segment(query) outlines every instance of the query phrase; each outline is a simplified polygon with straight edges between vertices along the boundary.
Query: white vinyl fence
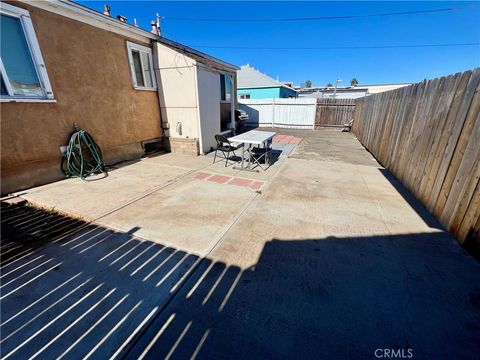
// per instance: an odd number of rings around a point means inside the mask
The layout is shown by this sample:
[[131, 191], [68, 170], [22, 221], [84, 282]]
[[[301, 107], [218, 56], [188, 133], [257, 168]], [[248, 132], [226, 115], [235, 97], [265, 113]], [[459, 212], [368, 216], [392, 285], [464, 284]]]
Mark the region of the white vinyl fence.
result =
[[317, 100], [314, 98], [277, 98], [273, 99], [243, 99], [239, 100], [238, 107], [249, 115], [248, 126], [261, 127], [278, 127], [304, 129], [314, 129], [315, 124], [316, 104]]

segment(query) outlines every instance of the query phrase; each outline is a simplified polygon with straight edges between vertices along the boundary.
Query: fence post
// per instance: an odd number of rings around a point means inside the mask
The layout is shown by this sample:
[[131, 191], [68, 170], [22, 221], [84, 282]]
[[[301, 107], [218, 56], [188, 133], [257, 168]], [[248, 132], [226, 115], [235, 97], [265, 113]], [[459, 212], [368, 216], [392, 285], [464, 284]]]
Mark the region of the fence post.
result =
[[275, 126], [275, 98], [273, 98], [272, 101], [272, 128], [276, 127]]
[[316, 115], [317, 109], [317, 105], [318, 99], [315, 99], [315, 102], [313, 104], [314, 109], [313, 114], [312, 126], [312, 130], [315, 130]]

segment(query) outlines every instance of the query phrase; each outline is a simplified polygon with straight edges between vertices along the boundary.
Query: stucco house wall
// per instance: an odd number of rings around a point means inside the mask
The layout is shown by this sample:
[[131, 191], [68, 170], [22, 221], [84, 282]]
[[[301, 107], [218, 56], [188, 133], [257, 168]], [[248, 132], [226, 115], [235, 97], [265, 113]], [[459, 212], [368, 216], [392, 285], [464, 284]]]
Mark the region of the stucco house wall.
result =
[[199, 128], [198, 124], [199, 120], [197, 92], [197, 73], [195, 60], [171, 48], [160, 43], [155, 43], [154, 59], [158, 84], [158, 93], [163, 125], [165, 129], [165, 135], [171, 138], [194, 139], [199, 139]]
[[148, 37], [143, 43], [87, 24], [18, 2], [9, 2], [14, 6], [27, 9], [31, 17], [55, 97], [56, 103], [1, 103], [1, 166], [2, 194], [57, 180], [64, 177], [60, 170], [61, 155], [59, 147], [67, 143], [76, 123], [81, 128], [90, 132], [101, 148], [107, 164], [143, 156], [142, 141], [161, 137], [162, 133], [157, 91], [140, 91], [133, 88], [127, 52], [126, 40], [151, 47]]
[[[221, 132], [221, 119], [231, 118], [231, 108], [235, 106], [235, 79], [236, 75], [235, 70], [222, 69], [217, 65], [209, 63], [208, 59], [194, 58], [181, 50], [158, 41], [154, 46], [154, 60], [158, 85], [158, 93], [162, 119], [162, 126], [165, 132], [165, 143], [168, 150], [190, 154], [206, 154], [216, 145], [214, 135]], [[232, 86], [232, 100], [233, 104], [221, 102], [220, 91], [220, 74], [228, 74], [232, 76], [234, 82]]]

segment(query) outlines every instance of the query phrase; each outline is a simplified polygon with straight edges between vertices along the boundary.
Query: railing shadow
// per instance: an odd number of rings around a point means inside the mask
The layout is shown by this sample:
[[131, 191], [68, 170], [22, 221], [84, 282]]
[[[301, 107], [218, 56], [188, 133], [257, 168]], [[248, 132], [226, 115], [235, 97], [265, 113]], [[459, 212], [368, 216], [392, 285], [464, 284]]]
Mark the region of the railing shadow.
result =
[[[37, 209], [23, 209], [19, 206], [2, 208], [6, 212], [2, 219], [17, 231], [16, 243], [26, 234], [32, 237], [42, 233], [43, 246], [37, 238], [37, 245], [27, 253], [1, 262], [1, 358], [120, 358], [143, 359], [177, 358], [230, 359], [297, 358], [308, 359], [329, 358], [373, 358], [377, 348], [411, 348], [415, 358], [473, 358], [480, 352], [480, 265], [465, 253], [447, 232], [358, 237], [273, 240], [266, 242], [254, 266], [243, 268], [135, 237], [136, 227], [125, 233], [83, 223], [73, 234], [50, 233], [47, 227], [18, 219], [23, 216], [39, 216]], [[2, 246], [13, 242], [2, 233]]]
[[0, 300], [1, 304], [1, 330], [0, 351], [2, 359], [15, 358], [78, 358], [118, 356], [124, 352], [135, 337], [160, 311], [180, 285], [198, 265], [201, 259], [197, 255], [135, 237], [136, 227], [125, 233], [94, 225], [56, 213], [22, 205], [10, 206], [2, 204], [2, 250]]

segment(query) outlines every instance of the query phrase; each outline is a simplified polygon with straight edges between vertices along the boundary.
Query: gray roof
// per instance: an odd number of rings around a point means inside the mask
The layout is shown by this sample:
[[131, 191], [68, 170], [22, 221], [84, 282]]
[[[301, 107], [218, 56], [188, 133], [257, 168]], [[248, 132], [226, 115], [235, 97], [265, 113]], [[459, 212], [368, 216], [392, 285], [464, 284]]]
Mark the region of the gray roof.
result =
[[284, 87], [290, 89], [295, 90], [273, 79], [266, 75], [261, 73], [257, 70], [247, 64], [248, 65], [242, 65], [237, 72], [237, 88], [261, 88], [280, 87]]
[[238, 66], [234, 65], [192, 48], [172, 40], [162, 37], [160, 37], [155, 40], [163, 44], [181, 51], [187, 55], [203, 63], [210, 64], [214, 65], [214, 64], [218, 65], [222, 69], [227, 69], [231, 71], [239, 70]]

